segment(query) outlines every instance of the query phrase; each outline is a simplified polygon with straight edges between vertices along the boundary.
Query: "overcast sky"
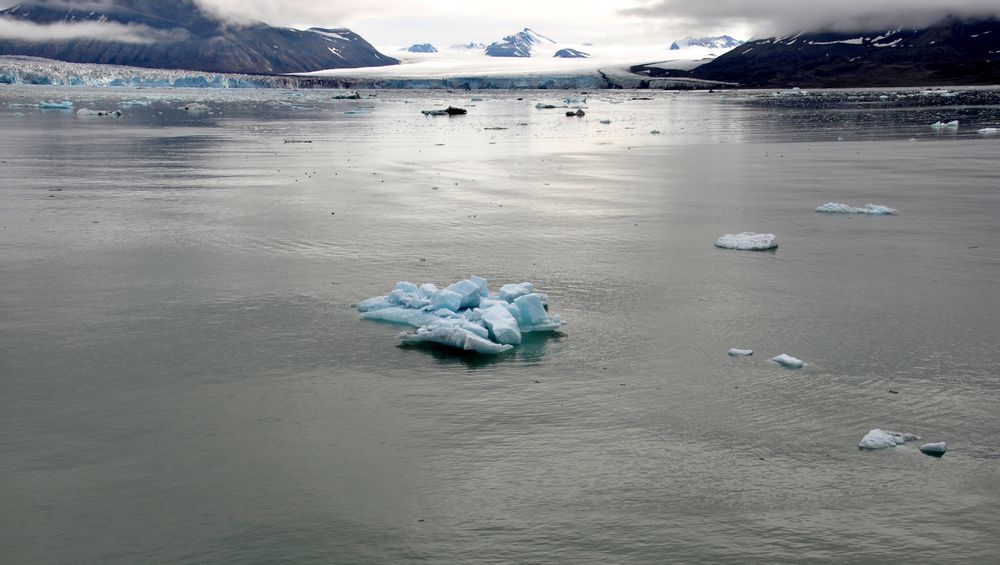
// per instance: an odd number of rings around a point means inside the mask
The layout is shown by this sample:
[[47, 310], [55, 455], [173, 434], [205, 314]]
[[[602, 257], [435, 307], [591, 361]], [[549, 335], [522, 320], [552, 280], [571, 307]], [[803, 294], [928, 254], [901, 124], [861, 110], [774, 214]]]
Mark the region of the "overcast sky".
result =
[[[488, 43], [527, 26], [560, 42], [630, 45], [665, 44], [688, 35], [717, 35], [725, 33], [741, 38], [799, 31], [804, 28], [828, 27], [853, 28], [860, 26], [875, 29], [925, 24], [950, 13], [969, 14], [1000, 14], [1000, 0], [623, 0], [619, 1], [559, 0], [200, 0], [221, 11], [273, 24], [303, 28], [312, 26], [352, 28], [377, 46], [400, 46], [427, 41], [440, 46], [473, 41]], [[0, 0], [0, 7], [7, 7], [17, 2]], [[127, 34], [135, 30], [119, 29], [118, 33]], [[61, 28], [61, 35], [72, 32]]]

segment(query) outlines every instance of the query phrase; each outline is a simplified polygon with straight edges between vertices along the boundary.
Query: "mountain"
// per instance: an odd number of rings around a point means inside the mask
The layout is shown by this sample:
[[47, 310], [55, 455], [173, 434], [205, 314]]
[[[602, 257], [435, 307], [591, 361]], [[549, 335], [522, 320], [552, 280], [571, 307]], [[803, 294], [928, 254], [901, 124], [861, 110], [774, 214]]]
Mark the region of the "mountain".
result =
[[727, 35], [715, 37], [693, 38], [689, 37], [684, 39], [673, 42], [670, 47], [670, 50], [678, 50], [691, 47], [701, 47], [719, 50], [731, 49], [741, 45], [745, 42], [733, 38]]
[[42, 57], [61, 61], [233, 73], [280, 74], [339, 68], [392, 65], [399, 62], [380, 53], [361, 37], [347, 29], [312, 28], [308, 30], [272, 27], [263, 23], [239, 23], [227, 20], [203, 8], [194, 0], [100, 0], [38, 0], [19, 4], [0, 12], [0, 19], [7, 20], [8, 27], [36, 30], [40, 26], [58, 24], [59, 39], [0, 39], [0, 55], [17, 55]]
[[568, 48], [557, 50], [553, 57], [560, 58], [588, 58], [591, 56], [589, 54], [575, 49]]
[[427, 43], [421, 44], [415, 44], [403, 50], [404, 51], [412, 53], [438, 53], [438, 49], [431, 44]]
[[688, 73], [669, 73], [660, 76], [681, 76], [738, 83], [750, 87], [848, 87], [962, 85], [985, 85], [1000, 84], [1000, 20], [994, 18], [973, 20], [948, 18], [926, 28], [851, 33], [833, 32], [809, 33], [751, 41]]
[[554, 46], [556, 42], [528, 28], [524, 30], [515, 34], [504, 37], [502, 41], [493, 43], [485, 49], [485, 55], [495, 57], [531, 57], [536, 46], [550, 44]]
[[486, 48], [486, 45], [482, 43], [471, 42], [466, 44], [453, 44], [450, 48], [454, 50], [482, 50]]

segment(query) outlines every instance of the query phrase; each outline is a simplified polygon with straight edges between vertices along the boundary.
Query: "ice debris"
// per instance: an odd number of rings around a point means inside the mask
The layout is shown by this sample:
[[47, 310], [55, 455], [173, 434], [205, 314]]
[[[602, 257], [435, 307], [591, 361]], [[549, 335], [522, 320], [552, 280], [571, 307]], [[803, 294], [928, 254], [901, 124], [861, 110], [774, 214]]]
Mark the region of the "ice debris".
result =
[[800, 359], [794, 357], [786, 354], [782, 354], [770, 359], [774, 362], [784, 367], [794, 369], [801, 369], [807, 364]]
[[555, 109], [556, 107], [555, 105], [546, 103], [537, 103], [535, 106], [536, 109]]
[[775, 234], [758, 234], [751, 232], [744, 232], [737, 234], [725, 234], [715, 242], [715, 246], [721, 248], [743, 250], [767, 250], [776, 249], [778, 245]]
[[425, 110], [421, 112], [426, 116], [441, 116], [448, 115], [446, 116], [464, 115], [468, 113], [466, 109], [450, 106], [446, 109], [430, 110]]
[[58, 102], [53, 102], [41, 101], [36, 106], [40, 109], [50, 109], [69, 110], [73, 109], [74, 105], [73, 102], [68, 101]]
[[991, 127], [987, 128], [978, 129], [977, 133], [984, 135], [993, 135], [1000, 134], [1000, 128]]
[[550, 315], [547, 309], [548, 296], [535, 292], [534, 284], [528, 282], [503, 285], [498, 293], [490, 293], [485, 278], [473, 276], [443, 288], [430, 283], [419, 285], [407, 282], [399, 282], [388, 295], [373, 297], [356, 304], [364, 319], [410, 325], [418, 329], [400, 334], [399, 339], [404, 343], [431, 342], [483, 354], [496, 354], [505, 352], [520, 344], [525, 333], [557, 330], [565, 322], [557, 315]]
[[947, 445], [944, 441], [939, 443], [929, 443], [921, 445], [919, 448], [922, 453], [935, 457], [942, 457], [947, 451]]
[[747, 357], [753, 355], [753, 350], [747, 349], [743, 349], [733, 348], [728, 351], [728, 355], [732, 357]]
[[117, 109], [112, 111], [102, 110], [92, 110], [84, 108], [77, 111], [77, 115], [80, 117], [120, 117], [123, 115], [122, 111]]
[[921, 438], [913, 434], [889, 431], [885, 431], [880, 429], [873, 429], [861, 439], [858, 445], [859, 449], [866, 450], [876, 450], [889, 448], [909, 442], [916, 441]]
[[821, 213], [861, 214], [872, 215], [895, 215], [899, 210], [876, 204], [866, 204], [863, 208], [853, 207], [846, 204], [829, 202], [816, 208], [815, 211]]
[[949, 129], [958, 129], [960, 124], [958, 120], [952, 120], [954, 121], [946, 122], [938, 121], [930, 126], [931, 128], [936, 130]]
[[211, 109], [207, 106], [199, 103], [192, 103], [182, 106], [180, 109], [187, 112], [194, 113], [203, 113], [208, 111]]

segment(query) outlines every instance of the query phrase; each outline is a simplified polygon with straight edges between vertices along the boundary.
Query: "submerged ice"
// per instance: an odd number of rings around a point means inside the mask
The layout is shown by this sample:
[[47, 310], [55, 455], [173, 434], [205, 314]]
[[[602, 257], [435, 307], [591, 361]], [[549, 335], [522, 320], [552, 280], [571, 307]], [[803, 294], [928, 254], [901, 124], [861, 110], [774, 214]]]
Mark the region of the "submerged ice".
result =
[[400, 281], [389, 294], [364, 300], [356, 305], [363, 319], [410, 325], [417, 329], [399, 335], [402, 343], [430, 342], [484, 354], [496, 354], [505, 352], [520, 344], [525, 333], [557, 330], [564, 323], [559, 315], [550, 315], [547, 308], [548, 298], [545, 294], [537, 293], [530, 282], [503, 285], [498, 293], [490, 293], [485, 279], [474, 276], [442, 288], [430, 283], [419, 285]]

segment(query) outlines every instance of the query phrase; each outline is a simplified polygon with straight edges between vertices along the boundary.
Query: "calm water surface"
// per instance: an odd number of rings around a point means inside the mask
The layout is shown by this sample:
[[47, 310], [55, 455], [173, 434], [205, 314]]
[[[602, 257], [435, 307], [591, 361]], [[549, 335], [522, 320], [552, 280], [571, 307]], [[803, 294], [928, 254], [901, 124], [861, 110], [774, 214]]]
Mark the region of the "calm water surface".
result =
[[[361, 101], [332, 101], [328, 92], [97, 90], [3, 86], [0, 97], [0, 563], [437, 563], [988, 562], [1000, 555], [1000, 299], [1000, 139], [974, 133], [1000, 122], [992, 107], [810, 108], [752, 103], [761, 94], [597, 94], [582, 119], [533, 108], [566, 95], [554, 92], [486, 93], [479, 102], [462, 93], [385, 92]], [[397, 280], [446, 283], [474, 274], [498, 284], [533, 280], [570, 325], [498, 358], [477, 358], [396, 346], [398, 327], [360, 321], [352, 303], [388, 291]], [[858, 452], [857, 441], [876, 426], [949, 443], [944, 459], [925, 457], [912, 445], [878, 453]], [[775, 232], [782, 246], [774, 253], [726, 252], [711, 245], [720, 235], [737, 231]], [[877, 218], [818, 215], [811, 210], [827, 201], [892, 205], [900, 215]], [[78, 108], [125, 109], [121, 119], [80, 119], [75, 113], [27, 108], [41, 100], [72, 99]], [[426, 118], [419, 113], [443, 103], [470, 108], [464, 118]], [[786, 371], [767, 360], [783, 352], [810, 362], [802, 371]], [[964, 122], [957, 132], [933, 133], [927, 124], [955, 116]], [[731, 346], [757, 350], [751, 359], [729, 359]], [[196, 100], [212, 109], [198, 115], [177, 108]]]

